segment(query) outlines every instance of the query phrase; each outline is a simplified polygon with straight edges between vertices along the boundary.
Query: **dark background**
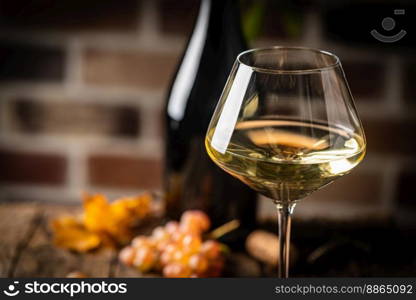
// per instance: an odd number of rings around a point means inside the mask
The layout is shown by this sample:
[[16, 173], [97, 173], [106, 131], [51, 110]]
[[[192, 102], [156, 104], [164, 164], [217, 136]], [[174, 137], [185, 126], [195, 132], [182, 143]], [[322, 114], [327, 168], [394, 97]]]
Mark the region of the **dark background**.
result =
[[[81, 190], [103, 192], [112, 197], [161, 187], [163, 150], [162, 109], [168, 85], [193, 24], [199, 1], [195, 0], [56, 1], [48, 0], [18, 1], [0, 0], [0, 201], [14, 201], [79, 202]], [[415, 158], [416, 122], [415, 113], [416, 71], [414, 19], [416, 6], [410, 1], [318, 1], [311, 0], [279, 1], [247, 1], [241, 1], [243, 21], [251, 47], [278, 45], [291, 45], [320, 48], [335, 53], [340, 57], [353, 93], [368, 138], [368, 153], [363, 163], [349, 175], [306, 199], [296, 208], [293, 235], [303, 249], [311, 250], [329, 240], [345, 246], [334, 248], [329, 257], [345, 262], [345, 251], [357, 254], [357, 260], [368, 261], [370, 256], [378, 262], [363, 273], [348, 265], [343, 275], [408, 275], [416, 273], [413, 239], [416, 225], [416, 203], [412, 186], [416, 183]], [[388, 36], [404, 29], [408, 34], [399, 42], [388, 44], [377, 41], [369, 33], [373, 28]], [[275, 210], [269, 199], [260, 199], [259, 217], [262, 221], [275, 220]], [[390, 31], [383, 30], [381, 23], [385, 17], [395, 18], [396, 26]], [[405, 15], [395, 17], [393, 9], [405, 9]], [[313, 266], [326, 264], [325, 256]], [[333, 238], [334, 231], [343, 233]]]

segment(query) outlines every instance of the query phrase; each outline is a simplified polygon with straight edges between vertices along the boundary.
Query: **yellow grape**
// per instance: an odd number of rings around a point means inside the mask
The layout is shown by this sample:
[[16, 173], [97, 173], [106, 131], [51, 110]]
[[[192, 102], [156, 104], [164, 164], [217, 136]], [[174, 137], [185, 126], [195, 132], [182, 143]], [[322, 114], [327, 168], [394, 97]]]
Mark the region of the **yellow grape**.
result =
[[196, 222], [191, 219], [180, 223], [180, 232], [184, 233], [185, 234], [196, 234], [200, 235], [202, 232], [201, 228], [198, 222]]
[[160, 258], [160, 262], [162, 266], [168, 265], [169, 264], [173, 262], [174, 262], [173, 256], [173, 252], [169, 252], [165, 251], [161, 253]]
[[165, 252], [173, 252], [178, 248], [178, 244], [177, 244], [173, 242], [169, 242], [166, 246], [164, 250], [162, 251]]
[[137, 250], [130, 246], [126, 246], [128, 247], [124, 247], [119, 253], [119, 260], [123, 263], [128, 266], [131, 266], [135, 257], [136, 251]]
[[201, 275], [205, 273], [208, 267], [208, 260], [204, 255], [200, 254], [193, 254], [189, 259], [189, 266], [191, 267], [192, 271], [196, 273], [197, 275]]
[[157, 254], [154, 250], [153, 248], [144, 246], [138, 249], [137, 249], [135, 257], [133, 261], [133, 266], [135, 267], [142, 272], [146, 272], [150, 270], [156, 262], [157, 258]]
[[161, 263], [162, 265], [166, 265], [172, 262], [174, 262], [173, 255], [177, 248], [177, 245], [173, 243], [169, 243], [161, 252], [160, 257]]
[[203, 211], [197, 210], [189, 210], [185, 212], [184, 212], [181, 217], [181, 225], [183, 224], [184, 227], [188, 226], [190, 229], [194, 229], [194, 227], [199, 227], [200, 232], [204, 232], [207, 231], [210, 227], [210, 220], [207, 214], [206, 215]]
[[202, 243], [201, 240], [200, 236], [192, 234], [187, 234], [183, 237], [181, 245], [183, 246], [184, 250], [190, 253], [195, 253], [199, 251]]
[[141, 235], [134, 238], [131, 243], [132, 247], [136, 248], [140, 248], [143, 246], [153, 246], [153, 242], [149, 237], [142, 235]]
[[184, 264], [187, 264], [189, 260], [189, 255], [182, 249], [177, 248], [172, 254], [173, 261], [176, 262]]
[[159, 226], [154, 229], [152, 235], [152, 239], [158, 251], [163, 251], [166, 246], [170, 243], [170, 235], [164, 228]]
[[84, 273], [79, 271], [75, 271], [68, 273], [66, 276], [66, 278], [85, 278], [89, 277]]
[[152, 232], [152, 239], [155, 241], [168, 240], [170, 237], [169, 233], [163, 228], [163, 227], [159, 226], [155, 228], [154, 229]]
[[202, 233], [210, 228], [210, 221], [208, 216], [204, 212], [196, 210], [187, 211], [183, 214], [179, 223], [175, 221], [171, 221], [162, 226], [155, 227], [150, 237], [142, 235], [134, 238], [130, 246], [121, 250], [119, 254], [119, 260], [128, 265], [132, 265], [141, 271], [146, 272], [151, 269], [158, 270], [163, 270], [164, 277], [195, 277], [218, 276], [222, 269], [223, 263], [220, 244], [213, 240], [202, 242]]
[[204, 242], [203, 243], [201, 247], [201, 253], [205, 254], [208, 259], [215, 259], [219, 257], [221, 253], [221, 250], [220, 243], [216, 241], [212, 240], [208, 240]]
[[179, 231], [176, 232], [171, 235], [171, 240], [176, 243], [181, 244], [184, 237], [185, 237], [186, 233]]
[[159, 241], [156, 245], [156, 249], [160, 252], [164, 252], [165, 250], [171, 242], [169, 241]]
[[168, 222], [167, 222], [165, 226], [165, 230], [171, 235], [178, 231], [179, 231], [179, 223], [176, 221], [170, 221]]

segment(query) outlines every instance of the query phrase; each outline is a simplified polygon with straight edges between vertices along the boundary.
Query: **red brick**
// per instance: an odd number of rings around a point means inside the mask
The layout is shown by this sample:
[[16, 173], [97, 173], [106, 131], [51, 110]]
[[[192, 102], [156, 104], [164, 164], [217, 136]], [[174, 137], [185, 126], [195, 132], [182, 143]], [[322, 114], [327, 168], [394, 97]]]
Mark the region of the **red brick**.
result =
[[111, 51], [92, 49], [88, 49], [83, 57], [83, 68], [84, 72], [83, 77], [86, 83], [98, 85], [105, 85], [122, 86], [140, 88], [166, 89], [177, 63], [177, 56], [169, 54], [161, 54], [148, 52], [130, 51]]
[[347, 61], [343, 60], [342, 65], [344, 70], [352, 93], [355, 97], [378, 98], [382, 96], [385, 85], [386, 74], [386, 69], [384, 65], [380, 63], [370, 62], [357, 62]]
[[[265, 2], [263, 21], [261, 21], [261, 26], [260, 37], [276, 40], [278, 45], [282, 39], [292, 39], [299, 38], [303, 32], [304, 9], [302, 5], [303, 4], [291, 2], [284, 2], [269, 0]], [[253, 5], [260, 5], [255, 0]]]
[[54, 154], [50, 154], [26, 152], [20, 152], [8, 150], [0, 150], [0, 182], [13, 183], [38, 184], [60, 185], [64, 183], [66, 176], [66, 171], [67, 163], [65, 157]]
[[11, 111], [15, 122], [14, 126], [16, 130], [29, 133], [57, 134], [68, 135], [78, 135], [82, 136], [93, 135], [108, 135], [134, 137], [138, 135], [139, 125], [139, 113], [137, 108], [124, 105], [107, 105], [70, 101], [35, 101], [32, 99], [20, 99], [20, 100], [9, 102], [11, 106]]
[[401, 154], [414, 155], [416, 144], [416, 120], [388, 120], [372, 121], [363, 119], [363, 125], [367, 140], [367, 151], [372, 153]]
[[18, 42], [12, 42], [0, 41], [0, 81], [25, 80], [42, 81], [62, 81], [64, 74], [65, 55], [63, 49], [56, 47], [34, 45], [30, 45], [26, 43]]
[[49, 30], [74, 30], [78, 31], [87, 30], [135, 30], [137, 26], [138, 10], [139, 2], [136, 0], [126, 0], [122, 1], [110, 0], [103, 1], [97, 0], [91, 0], [85, 1], [81, 0], [61, 1], [42, 0], [30, 1], [22, 1], [4, 0], [0, 2], [0, 24], [4, 26], [26, 29]]
[[157, 127], [156, 133], [158, 137], [162, 137], [163, 140], [165, 138], [166, 118], [166, 113], [165, 109], [163, 109], [158, 112], [158, 113], [156, 121], [156, 129]]
[[89, 183], [94, 186], [120, 188], [132, 188], [151, 189], [160, 188], [161, 184], [161, 162], [157, 160], [123, 156], [107, 155], [93, 155], [88, 160], [88, 173]]
[[193, 27], [196, 18], [200, 0], [183, 0], [179, 1], [173, 0], [158, 0], [158, 10], [160, 14], [160, 26], [163, 33], [172, 34], [176, 34], [189, 35]]

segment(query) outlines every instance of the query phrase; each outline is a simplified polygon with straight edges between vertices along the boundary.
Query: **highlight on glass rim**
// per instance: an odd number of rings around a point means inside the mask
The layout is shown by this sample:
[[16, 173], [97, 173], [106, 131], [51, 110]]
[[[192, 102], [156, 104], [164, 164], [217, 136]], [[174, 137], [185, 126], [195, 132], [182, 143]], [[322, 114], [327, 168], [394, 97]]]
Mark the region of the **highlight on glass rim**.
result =
[[[136, 295], [136, 289], [143, 286], [143, 295], [157, 299], [169, 290], [176, 297], [184, 284], [191, 289], [207, 282], [199, 278], [237, 278], [238, 293], [247, 294], [250, 287], [261, 298], [283, 294], [295, 295], [293, 277], [298, 285], [312, 286], [314, 291], [301, 289], [301, 295], [318, 295], [318, 284], [332, 287], [326, 294], [388, 294], [398, 296], [413, 293], [416, 287], [405, 280], [416, 277], [416, 203], [412, 192], [416, 179], [416, 160], [414, 142], [416, 138], [415, 38], [411, 14], [416, 8], [412, 1], [375, 0], [371, 1], [232, 0], [46, 1], [5, 1], [0, 2], [0, 235], [0, 276], [7, 279], [0, 288], [7, 296], [27, 293], [26, 284], [31, 280], [63, 280], [114, 283], [114, 293], [109, 290], [109, 297]], [[206, 296], [215, 297], [225, 280], [211, 281]], [[171, 288], [171, 280], [150, 280], [142, 278], [185, 278]], [[237, 288], [229, 281], [222, 296]], [[87, 290], [78, 292], [86, 297], [95, 292]], [[161, 285], [153, 291], [149, 291], [157, 281]]]

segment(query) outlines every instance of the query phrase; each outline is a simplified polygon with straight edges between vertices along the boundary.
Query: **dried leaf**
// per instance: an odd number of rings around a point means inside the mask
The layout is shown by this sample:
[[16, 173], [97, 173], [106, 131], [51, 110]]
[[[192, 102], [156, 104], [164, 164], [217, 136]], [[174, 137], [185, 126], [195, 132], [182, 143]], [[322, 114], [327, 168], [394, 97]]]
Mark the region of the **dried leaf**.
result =
[[129, 197], [121, 198], [117, 200], [110, 204], [111, 215], [111, 219], [107, 226], [107, 230], [111, 235], [114, 238], [122, 244], [126, 243], [131, 239], [133, 234], [132, 230], [139, 220], [141, 220], [146, 217], [150, 213], [150, 209], [151, 197], [149, 194], [145, 194], [135, 197]]
[[96, 233], [103, 232], [105, 233], [107, 231], [108, 223], [112, 218], [110, 206], [107, 199], [104, 195], [99, 194], [93, 195], [85, 194], [83, 203], [84, 207], [84, 224], [87, 229], [91, 231]]
[[101, 240], [99, 236], [96, 234], [87, 230], [79, 220], [74, 217], [68, 216], [63, 216], [52, 221], [51, 223], [54, 235], [54, 243], [56, 246], [80, 252], [86, 252], [93, 249], [97, 248], [100, 244]]
[[112, 247], [129, 242], [134, 233], [133, 229], [137, 222], [149, 215], [151, 208], [151, 202], [152, 198], [150, 194], [145, 194], [134, 197], [126, 197], [118, 199], [110, 204], [106, 197], [101, 194], [90, 195], [85, 193], [83, 202], [84, 212], [81, 221], [74, 217], [63, 217], [56, 219], [52, 222], [52, 226], [54, 233], [54, 241], [57, 246], [81, 252], [84, 252], [95, 248], [99, 245], [107, 247]]
[[117, 223], [125, 223], [125, 225], [133, 226], [137, 221], [138, 219], [142, 219], [148, 215], [150, 211], [151, 196], [148, 194], [144, 194], [139, 196], [133, 197], [129, 197], [121, 198], [117, 200], [110, 204], [112, 216]]

